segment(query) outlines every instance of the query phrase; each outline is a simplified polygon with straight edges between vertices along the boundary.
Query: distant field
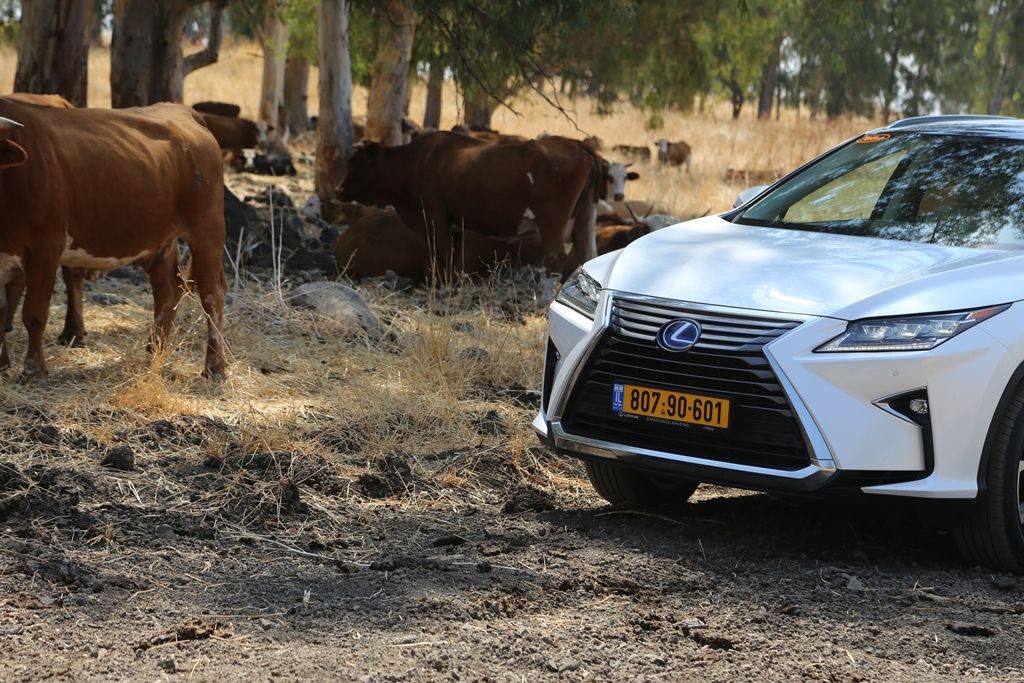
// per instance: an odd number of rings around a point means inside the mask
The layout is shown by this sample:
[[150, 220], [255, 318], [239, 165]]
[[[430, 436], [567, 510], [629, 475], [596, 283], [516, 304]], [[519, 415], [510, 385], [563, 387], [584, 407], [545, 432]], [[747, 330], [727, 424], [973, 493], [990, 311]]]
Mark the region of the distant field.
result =
[[[646, 114], [630, 106], [620, 106], [611, 116], [596, 116], [589, 98], [563, 103], [573, 116], [571, 121], [531, 92], [511, 103], [517, 114], [505, 109], [496, 112], [492, 124], [500, 130], [531, 137], [543, 132], [570, 136], [599, 135], [609, 148], [612, 144], [650, 145], [657, 139], [686, 140], [693, 148], [693, 171], [688, 175], [684, 170], [637, 164], [641, 179], [629, 185], [629, 197], [650, 201], [661, 211], [686, 217], [729, 209], [736, 195], [749, 184], [741, 178], [726, 181], [727, 170], [761, 173], [789, 170], [845, 139], [874, 125], [866, 119], [845, 119], [833, 122], [807, 120], [807, 112], [786, 111], [781, 121], [760, 122], [753, 119], [753, 107], [747, 107], [741, 120], [733, 121], [725, 104], [703, 113], [663, 112], [664, 128], [654, 131], [645, 129]], [[241, 104], [244, 115], [253, 116], [257, 110], [262, 63], [260, 48], [255, 44], [235, 43], [224, 49], [219, 63], [190, 75], [185, 82], [186, 103], [212, 99]], [[109, 106], [109, 50], [95, 48], [90, 55], [89, 93], [91, 106]], [[0, 92], [11, 91], [16, 58], [12, 47], [0, 48]], [[455, 88], [449, 83], [442, 110], [442, 127], [451, 127], [460, 115]], [[424, 84], [416, 83], [410, 114], [413, 120], [422, 120], [425, 95]], [[353, 104], [356, 117], [365, 115], [366, 90], [357, 87]], [[311, 74], [310, 111], [317, 111], [316, 69]]]

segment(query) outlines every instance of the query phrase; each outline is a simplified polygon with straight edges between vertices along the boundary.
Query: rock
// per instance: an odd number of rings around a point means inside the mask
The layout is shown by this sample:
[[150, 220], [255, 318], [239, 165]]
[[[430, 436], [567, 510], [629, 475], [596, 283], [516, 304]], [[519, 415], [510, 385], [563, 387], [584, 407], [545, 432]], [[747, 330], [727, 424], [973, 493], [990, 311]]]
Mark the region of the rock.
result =
[[987, 627], [981, 625], [963, 622], [954, 622], [947, 624], [947, 628], [951, 631], [960, 635], [979, 637], [990, 637], [996, 635], [996, 631]]
[[298, 308], [309, 308], [348, 327], [353, 334], [361, 332], [367, 334], [372, 340], [379, 340], [382, 335], [380, 322], [372, 312], [363, 297], [355, 290], [340, 283], [328, 282], [312, 282], [301, 285], [293, 290], [288, 298], [289, 303]]
[[321, 200], [314, 192], [305, 203], [300, 212], [306, 219], [319, 219], [322, 217], [321, 210]]
[[864, 591], [865, 587], [863, 583], [859, 578], [855, 576], [851, 576], [847, 582], [846, 588], [851, 591], [858, 592]]
[[1013, 576], [995, 575], [991, 579], [992, 585], [996, 588], [1003, 591], [1012, 591], [1016, 592], [1018, 589], [1018, 582]]
[[158, 524], [154, 530], [156, 535], [167, 538], [172, 537], [176, 535], [174, 529], [170, 525], [164, 524]]
[[105, 273], [104, 277], [116, 280], [124, 280], [134, 284], [143, 284], [147, 279], [145, 273], [140, 269], [130, 266], [124, 266]]
[[161, 669], [168, 673], [174, 673], [178, 671], [178, 666], [176, 660], [173, 658], [169, 658], [161, 661], [158, 665]]
[[485, 349], [478, 347], [468, 347], [461, 350], [458, 357], [463, 360], [474, 361], [487, 361], [490, 357], [490, 353]]
[[224, 208], [228, 251], [234, 256], [235, 249], [243, 232], [251, 236], [260, 230], [260, 215], [254, 207], [242, 201], [225, 186], [224, 191]]
[[123, 296], [115, 294], [98, 292], [90, 295], [90, 300], [93, 302], [103, 306], [124, 305], [128, 304], [129, 300]]
[[391, 291], [400, 292], [412, 291], [415, 287], [417, 283], [413, 279], [397, 275], [394, 271], [387, 270], [381, 280], [381, 286]]
[[133, 471], [135, 468], [135, 457], [131, 448], [126, 446], [118, 446], [108, 450], [101, 462], [101, 466], [105, 466], [124, 471]]
[[454, 534], [439, 537], [432, 542], [432, 547], [446, 547], [463, 545], [466, 541], [466, 539]]
[[555, 506], [550, 496], [544, 492], [534, 488], [524, 486], [514, 491], [501, 508], [502, 513], [509, 514], [529, 511], [536, 512], [541, 512], [553, 510]]

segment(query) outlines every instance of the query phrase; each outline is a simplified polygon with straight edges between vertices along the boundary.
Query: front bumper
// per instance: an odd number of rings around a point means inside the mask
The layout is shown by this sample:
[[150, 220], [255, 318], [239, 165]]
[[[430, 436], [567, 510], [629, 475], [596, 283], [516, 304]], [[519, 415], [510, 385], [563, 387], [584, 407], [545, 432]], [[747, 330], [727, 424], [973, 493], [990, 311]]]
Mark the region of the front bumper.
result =
[[[752, 489], [804, 493], [852, 487], [865, 493], [928, 498], [975, 498], [978, 490], [978, 465], [993, 412], [1006, 383], [1020, 362], [981, 325], [930, 351], [905, 353], [814, 354], [812, 350], [845, 330], [846, 322], [828, 318], [812, 318], [762, 348], [787, 396], [806, 440], [809, 463], [797, 469], [777, 469], [644, 448], [599, 438], [563, 421], [569, 398], [586, 363], [611, 325], [611, 298], [630, 295], [605, 290], [593, 321], [556, 302], [550, 307], [549, 346], [543, 405], [533, 425], [544, 442], [560, 453], [613, 460], [624, 465], [726, 485]], [[883, 398], [919, 389], [928, 390], [932, 426], [929, 440], [919, 425], [886, 409]], [[1001, 315], [1000, 326], [1024, 324], [1020, 305]]]

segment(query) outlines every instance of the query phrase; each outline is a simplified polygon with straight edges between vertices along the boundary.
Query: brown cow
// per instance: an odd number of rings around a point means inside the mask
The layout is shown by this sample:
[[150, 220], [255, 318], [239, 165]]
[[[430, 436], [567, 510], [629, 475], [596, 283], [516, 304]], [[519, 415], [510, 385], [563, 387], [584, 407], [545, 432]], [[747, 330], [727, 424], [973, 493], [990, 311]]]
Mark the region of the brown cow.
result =
[[[354, 278], [383, 276], [389, 270], [400, 276], [419, 282], [425, 281], [432, 261], [426, 238], [405, 224], [393, 209], [368, 208], [363, 215], [340, 233], [335, 246], [335, 258], [339, 272]], [[516, 266], [540, 264], [542, 257], [539, 238], [536, 232], [511, 239], [498, 239], [467, 230], [457, 234], [453, 266], [459, 271], [472, 275], [484, 275], [503, 263]]]
[[[28, 288], [21, 315], [30, 339], [22, 377], [28, 379], [46, 375], [42, 343], [57, 266], [105, 270], [136, 261], [145, 266], [154, 295], [154, 343], [160, 344], [168, 332], [183, 288], [178, 276], [178, 238], [184, 239], [191, 249], [191, 273], [209, 322], [205, 375], [223, 377], [225, 365], [221, 332], [225, 283], [222, 260], [224, 238], [223, 183], [220, 154], [216, 142], [197, 114], [185, 106], [168, 104], [121, 110], [59, 109], [0, 99], [0, 114], [11, 126], [0, 140], [0, 194], [3, 198], [4, 229], [0, 234], [0, 283], [5, 285], [23, 268]], [[6, 318], [6, 294], [0, 302], [0, 319]], [[0, 364], [11, 364], [4, 348]], [[47, 202], [36, 195], [45, 187]]]
[[513, 238], [527, 210], [531, 211], [539, 228], [547, 267], [557, 273], [564, 258], [563, 244], [571, 239], [574, 250], [583, 262], [597, 255], [594, 239], [595, 204], [603, 182], [599, 157], [585, 149], [579, 141], [556, 137], [521, 142], [489, 143], [456, 133], [439, 132], [419, 137], [408, 145], [386, 148], [376, 143], [357, 144], [348, 160], [347, 174], [337, 197], [343, 201], [393, 205], [406, 224], [429, 235], [435, 249], [435, 264], [442, 272], [453, 245], [451, 226], [496, 237]]
[[[8, 303], [6, 318], [4, 322], [4, 331], [9, 333], [13, 328], [13, 319], [19, 302], [23, 293], [25, 284], [24, 274], [19, 270], [12, 281], [6, 284], [6, 295]], [[61, 96], [52, 94], [16, 93], [3, 96], [3, 99], [26, 103], [65, 109], [74, 108], [73, 104]], [[0, 355], [4, 351], [0, 349]]]
[[602, 151], [603, 147], [603, 141], [597, 136], [588, 136], [581, 142], [586, 146], [594, 152], [598, 152]]
[[692, 155], [690, 146], [685, 141], [671, 142], [663, 138], [655, 142], [658, 149], [658, 161], [664, 164], [675, 166], [681, 166], [685, 164], [687, 168], [687, 172], [691, 171]]
[[236, 158], [242, 157], [242, 150], [256, 148], [262, 140], [261, 131], [256, 123], [248, 119], [222, 116], [217, 114], [199, 113], [198, 115], [213, 135], [221, 150], [234, 153]]
[[231, 118], [239, 118], [241, 111], [240, 106], [234, 104], [212, 101], [205, 101], [191, 105], [195, 111], [205, 114], [211, 114]]
[[633, 158], [645, 161], [650, 161], [651, 157], [650, 147], [644, 146], [620, 145], [622, 144], [612, 146], [612, 151], [627, 157]]

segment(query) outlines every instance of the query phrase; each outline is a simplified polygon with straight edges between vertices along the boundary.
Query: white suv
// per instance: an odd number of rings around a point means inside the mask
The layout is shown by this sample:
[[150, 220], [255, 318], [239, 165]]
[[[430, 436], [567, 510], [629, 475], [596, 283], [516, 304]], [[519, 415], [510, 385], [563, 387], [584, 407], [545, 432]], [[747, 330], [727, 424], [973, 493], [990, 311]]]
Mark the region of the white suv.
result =
[[1024, 245], [1024, 120], [990, 117], [924, 117], [905, 120], [850, 140], [787, 176], [733, 211], [664, 229], [589, 262], [572, 276], [551, 305], [542, 408], [533, 425], [544, 441], [559, 452], [584, 458], [593, 487], [610, 502], [658, 503], [686, 501], [701, 481], [768, 491], [830, 496], [852, 492], [874, 496], [975, 501], [962, 507], [953, 523], [956, 542], [968, 560], [995, 568], [1024, 572]]

